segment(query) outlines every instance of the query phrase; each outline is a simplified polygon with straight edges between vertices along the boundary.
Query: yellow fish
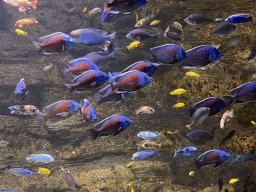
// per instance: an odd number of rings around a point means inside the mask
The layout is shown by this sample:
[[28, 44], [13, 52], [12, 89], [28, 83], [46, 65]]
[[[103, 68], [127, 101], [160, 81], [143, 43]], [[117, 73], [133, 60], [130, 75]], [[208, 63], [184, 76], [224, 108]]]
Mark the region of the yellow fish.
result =
[[168, 134], [174, 134], [174, 132], [167, 131]]
[[239, 181], [239, 178], [233, 178], [235, 179], [231, 179], [229, 182], [229, 184], [232, 184]]
[[192, 170], [189, 174], [189, 176], [194, 176], [195, 172], [193, 171]]
[[135, 41], [133, 42], [128, 46], [127, 47], [128, 50], [133, 49], [133, 48], [138, 46], [140, 43], [139, 41]]
[[50, 172], [48, 169], [39, 167], [38, 172], [38, 173], [47, 174], [47, 175], [51, 173]]
[[27, 32], [23, 31], [19, 29], [17, 29], [14, 31], [20, 35], [27, 35]]
[[184, 31], [182, 29], [182, 25], [180, 23], [176, 22], [175, 21], [172, 25], [172, 26], [181, 31]]
[[136, 22], [138, 22], [138, 20], [139, 16], [137, 12], [135, 10]]
[[130, 162], [128, 165], [127, 163], [127, 168], [131, 167], [134, 163], [136, 161], [134, 161]]
[[177, 103], [171, 107], [174, 108], [172, 109], [177, 108], [184, 107], [186, 105], [183, 103]]
[[186, 75], [194, 77], [196, 77], [201, 76], [199, 74], [192, 72], [190, 72], [190, 71], [186, 73]]
[[254, 125], [256, 125], [256, 122], [252, 121], [250, 122]]
[[45, 66], [43, 69], [43, 71], [47, 71], [51, 69], [52, 67], [53, 69], [53, 65], [52, 64]]
[[72, 151], [73, 156], [75, 154], [77, 153], [74, 151]]
[[172, 95], [177, 95], [182, 94], [186, 92], [187, 91], [181, 88], [177, 89], [176, 89], [169, 93]]
[[87, 7], [84, 7], [83, 12], [84, 13], [87, 9]]
[[158, 20], [155, 20], [151, 22], [150, 25], [156, 25], [160, 23], [162, 21]]

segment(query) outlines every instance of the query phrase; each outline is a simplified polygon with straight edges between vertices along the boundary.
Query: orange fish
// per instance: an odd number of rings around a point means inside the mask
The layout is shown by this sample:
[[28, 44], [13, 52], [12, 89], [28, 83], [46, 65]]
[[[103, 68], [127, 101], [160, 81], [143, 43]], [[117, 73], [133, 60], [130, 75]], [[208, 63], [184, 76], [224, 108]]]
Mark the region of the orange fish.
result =
[[19, 10], [20, 12], [24, 12], [28, 9], [34, 8], [32, 9], [37, 9], [37, 0], [30, 0], [32, 1], [28, 0], [4, 0], [5, 3], [6, 1], [6, 3], [16, 7], [19, 7], [18, 11]]
[[38, 23], [37, 19], [36, 21], [35, 18], [25, 18], [27, 19], [22, 19], [17, 21], [15, 24], [15, 26], [22, 27], [25, 25], [28, 26], [32, 25], [34, 23]]

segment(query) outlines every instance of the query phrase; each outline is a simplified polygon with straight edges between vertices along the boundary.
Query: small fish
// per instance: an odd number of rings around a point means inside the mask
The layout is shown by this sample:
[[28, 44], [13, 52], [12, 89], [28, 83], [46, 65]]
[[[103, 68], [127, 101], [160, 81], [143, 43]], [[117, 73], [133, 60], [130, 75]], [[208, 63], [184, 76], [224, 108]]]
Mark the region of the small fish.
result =
[[15, 94], [17, 99], [21, 102], [21, 101], [25, 101], [24, 100], [27, 95], [29, 91], [26, 91], [26, 85], [24, 81], [24, 79], [23, 77], [17, 85], [14, 91]]
[[194, 176], [195, 172], [196, 171], [191, 171], [189, 174], [189, 176]]
[[76, 186], [76, 182], [74, 177], [71, 172], [70, 174], [68, 170], [68, 173], [64, 173], [64, 177], [69, 188], [73, 189], [74, 191], [78, 190], [74, 187]]
[[84, 7], [83, 12], [84, 14], [87, 9], [87, 7]]
[[122, 53], [117, 47], [114, 51], [109, 54], [110, 53], [104, 52], [92, 52], [83, 57], [83, 58], [87, 58], [88, 59], [97, 65], [102, 65], [109, 61], [113, 60], [116, 54], [117, 55], [121, 55]]
[[53, 65], [52, 64], [45, 66], [43, 69], [43, 71], [47, 71], [53, 68]]
[[224, 21], [219, 23], [215, 26], [214, 27], [211, 32], [208, 33], [208, 35], [213, 36], [220, 36], [220, 37], [228, 35], [232, 33], [237, 28], [236, 25], [235, 25]]
[[18, 168], [8, 169], [6, 167], [5, 174], [9, 175], [7, 174], [11, 174], [13, 175], [22, 177], [23, 176], [28, 176], [32, 174], [34, 174], [29, 170], [21, 168]]
[[133, 49], [133, 48], [138, 46], [140, 43], [139, 41], [134, 41], [129, 45], [127, 47], [128, 50]]
[[182, 88], [177, 88], [179, 89], [176, 89], [170, 92], [171, 95], [178, 95], [182, 94], [186, 92], [186, 90]]
[[80, 111], [86, 122], [90, 122], [91, 123], [97, 120], [97, 116], [89, 101], [85, 99], [82, 101], [81, 102], [81, 106], [82, 106]]
[[200, 75], [194, 72], [188, 71], [190, 72], [186, 72], [186, 75], [193, 77], [199, 77]]
[[47, 154], [31, 154], [30, 157], [27, 157], [26, 160], [30, 162], [37, 163], [49, 163], [54, 161], [54, 159], [51, 155]]
[[234, 184], [234, 183], [239, 181], [239, 178], [233, 178], [235, 179], [231, 179], [229, 182], [229, 184]]
[[253, 20], [253, 15], [250, 16], [250, 14], [236, 14], [232, 15], [228, 17], [225, 19], [221, 18], [217, 18], [216, 21], [217, 22], [225, 21], [231, 23], [239, 23], [248, 22]]
[[104, 22], [111, 22], [114, 18], [118, 18], [116, 17], [127, 15], [118, 11], [111, 11], [111, 10], [109, 11], [104, 9], [102, 12], [101, 16], [101, 20]]
[[138, 107], [140, 108], [136, 109], [135, 113], [136, 115], [141, 114], [152, 114], [156, 111], [151, 107], [147, 106], [142, 106], [144, 107]]
[[134, 163], [136, 161], [134, 161], [130, 162], [128, 165], [127, 163], [127, 168], [131, 167]]
[[155, 151], [151, 150], [147, 151], [140, 151], [134, 154], [133, 153], [132, 160], [135, 161], [144, 160], [156, 155], [159, 155], [159, 151], [157, 148]]
[[138, 137], [143, 139], [146, 140], [153, 140], [157, 138], [161, 135], [161, 133], [157, 134], [149, 131], [144, 131], [139, 133], [138, 133], [137, 137], [138, 135]]
[[139, 15], [138, 14], [136, 10], [135, 12], [136, 22], [138, 22]]
[[236, 161], [243, 162], [255, 159], [256, 157], [253, 155], [243, 154], [241, 154], [237, 156]]
[[0, 192], [14, 192], [14, 191], [7, 189], [0, 189]]
[[137, 41], [142, 41], [150, 39], [155, 39], [157, 38], [156, 34], [153, 34], [155, 33], [147, 29], [141, 28], [137, 28], [139, 29], [135, 29], [127, 34], [126, 37], [129, 39]]
[[172, 25], [167, 27], [164, 33], [164, 37], [169, 37], [175, 40], [181, 40], [183, 33], [182, 25], [180, 23], [176, 22], [175, 21]]
[[195, 147], [190, 146], [186, 147], [183, 147], [176, 150], [175, 149], [174, 159], [175, 157], [184, 156], [192, 156], [196, 154], [197, 154], [197, 148]]
[[127, 0], [117, 1], [109, 0], [105, 0], [105, 8], [108, 12], [111, 8], [111, 10], [119, 11], [127, 14], [128, 13], [140, 7], [141, 7], [147, 3], [147, 1], [145, 0], [139, 0], [133, 1]]
[[29, 9], [34, 8], [32, 9], [37, 9], [37, 0], [31, 0], [33, 1], [25, 0], [4, 0], [4, 2], [10, 5], [17, 7], [19, 7], [18, 9], [21, 13], [25, 12]]
[[4, 140], [0, 141], [0, 147], [10, 144], [9, 143], [8, 141], [2, 141]]
[[32, 105], [18, 105], [14, 106], [7, 107], [9, 108], [7, 109], [11, 110], [11, 114], [20, 115], [34, 115], [38, 113], [38, 109], [34, 106]]
[[35, 23], [39, 23], [38, 22], [35, 18], [25, 18], [27, 19], [22, 19], [17, 21], [15, 24], [15, 26], [21, 27], [25, 26], [29, 26]]
[[167, 134], [171, 134], [171, 135], [175, 133], [173, 132], [167, 131]]
[[201, 124], [202, 124], [203, 121], [209, 116], [210, 112], [210, 108], [208, 107], [202, 107], [200, 108], [199, 108], [194, 112], [192, 117], [191, 120], [192, 118], [192, 123], [188, 125], [186, 125], [187, 129], [188, 127], [190, 131], [192, 127], [197, 126]]
[[161, 148], [161, 144], [158, 144], [152, 141], [149, 140], [144, 142], [138, 147], [140, 148], [140, 146], [143, 148], [147, 149], [151, 149], [157, 147], [160, 149]]
[[225, 123], [230, 121], [230, 118], [233, 118], [234, 116], [233, 110], [229, 110], [225, 112], [222, 117], [220, 123], [220, 128], [223, 129], [224, 127], [224, 125]]
[[155, 20], [151, 22], [150, 25], [156, 25], [162, 22], [159, 20]]
[[219, 145], [222, 145], [225, 141], [229, 139], [235, 134], [235, 130], [233, 129], [228, 130], [222, 137], [221, 137]]
[[184, 21], [191, 25], [206, 25], [213, 22], [213, 20], [209, 18], [204, 15], [199, 13], [194, 13], [196, 14], [192, 14], [188, 16], [188, 17], [184, 19]]
[[28, 33], [19, 29], [15, 29], [15, 32], [19, 35], [27, 35]]
[[46, 174], [46, 175], [50, 174], [50, 170], [49, 170], [46, 168], [39, 167], [38, 172], [39, 173]]
[[172, 106], [173, 110], [175, 108], [180, 108], [185, 106], [185, 104], [183, 103], [177, 103]]
[[136, 22], [135, 27], [143, 27], [146, 23], [150, 22], [148, 21], [154, 17], [154, 15], [152, 15], [147, 17], [146, 17]]
[[110, 135], [115, 136], [122, 132], [123, 131], [128, 127], [131, 125], [132, 121], [126, 117], [125, 116], [115, 115], [113, 116], [111, 116], [105, 119], [99, 123], [95, 125], [95, 128], [98, 130], [90, 129], [89, 128], [89, 132], [93, 140], [95, 140], [97, 137], [108, 136]]
[[212, 138], [214, 136], [210, 133], [202, 130], [196, 130], [192, 131], [186, 135], [191, 139], [194, 140], [208, 139], [207, 140]]
[[256, 125], [256, 122], [252, 121], [250, 122], [254, 125]]
[[99, 8], [95, 8], [93, 9], [89, 12], [89, 16], [92, 15], [93, 15], [101, 11], [101, 9]]
[[256, 55], [256, 48], [254, 48], [251, 52], [249, 56], [247, 58], [248, 62], [249, 61], [253, 59], [254, 59], [254, 58]]
[[226, 46], [231, 47], [233, 47], [237, 45], [241, 42], [242, 38], [233, 38], [229, 40], [226, 44]]

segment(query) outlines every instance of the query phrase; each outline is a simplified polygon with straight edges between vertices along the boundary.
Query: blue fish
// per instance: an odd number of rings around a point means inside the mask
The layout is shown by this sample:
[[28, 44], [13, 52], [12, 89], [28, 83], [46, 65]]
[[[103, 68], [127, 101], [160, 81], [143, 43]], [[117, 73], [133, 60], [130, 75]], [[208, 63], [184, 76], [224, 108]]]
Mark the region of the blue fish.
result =
[[186, 135], [192, 140], [196, 140], [205, 139], [210, 139], [214, 136], [210, 133], [202, 130], [196, 130], [192, 131]]
[[108, 11], [104, 9], [102, 12], [101, 19], [103, 22], [111, 22], [115, 17], [120, 16], [125, 14], [120, 13], [122, 12], [116, 11], [110, 11], [112, 10]]
[[12, 174], [13, 175], [22, 177], [23, 176], [27, 176], [33, 174], [30, 170], [21, 168], [17, 168], [9, 169], [6, 168], [6, 169], [5, 173], [8, 174]]
[[247, 59], [249, 62], [252, 58], [253, 60], [256, 55], [256, 48], [254, 49], [253, 49], [249, 56], [248, 55]]
[[242, 154], [240, 155], [238, 155], [236, 159], [236, 161], [243, 162], [255, 159], [255, 156], [254, 155]]
[[80, 111], [86, 122], [93, 122], [97, 120], [97, 116], [89, 101], [85, 99], [82, 101], [81, 102], [81, 106], [82, 106]]
[[199, 169], [202, 167], [209, 166], [207, 165], [215, 164], [215, 168], [219, 167], [219, 166], [224, 164], [229, 158], [234, 158], [230, 154], [224, 151], [218, 150], [210, 150], [206, 152], [199, 156], [195, 162], [195, 166]]
[[94, 63], [98, 65], [102, 65], [109, 61], [114, 59], [115, 53], [116, 50], [114, 51], [113, 52], [109, 54], [105, 52], [92, 52], [83, 57], [83, 58], [87, 58], [88, 59]]
[[30, 157], [27, 157], [26, 160], [30, 162], [37, 163], [41, 163], [39, 162], [44, 163], [49, 163], [54, 161], [54, 159], [51, 155], [47, 154], [31, 154]]
[[109, 13], [111, 9], [112, 10], [119, 11], [125, 14], [129, 13], [129, 12], [133, 11], [133, 10], [141, 7], [147, 3], [147, 0], [104, 0], [105, 2], [104, 10]]
[[210, 112], [209, 116], [212, 116], [225, 109], [226, 108], [226, 104], [222, 99], [215, 97], [210, 97], [205, 99], [201, 101], [200, 101], [195, 104], [189, 109], [191, 117], [195, 111], [199, 108], [203, 107], [207, 107], [210, 108]]
[[[178, 71], [181, 67], [186, 68], [200, 68], [202, 69], [211, 64], [212, 65], [216, 64], [218, 62], [222, 55], [222, 53], [218, 51], [215, 47], [205, 45], [201, 45], [201, 46], [196, 47], [186, 51], [187, 57], [181, 61], [175, 64]], [[184, 67], [182, 66], [185, 65]]]
[[14, 191], [6, 189], [0, 189], [0, 192], [14, 192]]
[[21, 101], [25, 101], [24, 100], [27, 95], [29, 91], [26, 91], [26, 85], [24, 81], [24, 79], [23, 77], [17, 85], [14, 91], [15, 94], [17, 99], [21, 102]]
[[149, 131], [144, 131], [142, 132], [141, 132], [137, 135], [138, 137], [143, 139], [146, 140], [153, 140], [157, 138], [161, 135], [161, 133], [157, 134], [154, 133]]
[[225, 19], [221, 18], [217, 18], [216, 21], [217, 22], [225, 21], [231, 23], [240, 23], [252, 21], [253, 17], [253, 15], [250, 16], [250, 14], [236, 14], [232, 15], [228, 17]]
[[231, 90], [230, 93], [230, 94], [234, 96], [224, 96], [224, 99], [228, 106], [229, 106], [233, 103], [239, 104], [247, 102], [252, 102], [256, 100], [256, 82], [249, 82]]
[[195, 147], [190, 146], [186, 147], [183, 147], [176, 150], [175, 149], [174, 159], [175, 157], [184, 156], [192, 156], [196, 154], [197, 154], [197, 148]]
[[133, 154], [132, 159], [133, 161], [137, 161], [144, 160], [156, 155], [160, 155], [159, 152], [159, 151], [157, 148], [155, 151], [151, 150], [147, 151], [143, 151], [135, 152], [137, 153]]

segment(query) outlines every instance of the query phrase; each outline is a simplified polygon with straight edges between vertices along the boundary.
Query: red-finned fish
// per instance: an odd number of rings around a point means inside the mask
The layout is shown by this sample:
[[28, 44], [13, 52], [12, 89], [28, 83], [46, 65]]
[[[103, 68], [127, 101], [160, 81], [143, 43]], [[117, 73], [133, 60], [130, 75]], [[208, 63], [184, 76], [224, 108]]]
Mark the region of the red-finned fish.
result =
[[31, 0], [33, 1], [25, 0], [4, 0], [4, 2], [13, 6], [18, 7], [20, 8], [18, 9], [20, 12], [24, 12], [29, 9], [34, 8], [32, 9], [37, 9], [37, 0]]
[[229, 110], [224, 113], [222, 118], [221, 119], [220, 124], [220, 128], [223, 129], [224, 128], [224, 124], [230, 120], [230, 118], [233, 118], [234, 116], [233, 110]]
[[15, 26], [22, 27], [26, 25], [27, 26], [29, 26], [35, 23], [39, 23], [38, 22], [35, 18], [25, 18], [27, 19], [22, 19], [18, 20], [15, 24]]
[[11, 106], [7, 108], [10, 110], [11, 110], [11, 114], [20, 115], [32, 115], [37, 114], [38, 110], [35, 106], [31, 105], [14, 105], [16, 106]]

